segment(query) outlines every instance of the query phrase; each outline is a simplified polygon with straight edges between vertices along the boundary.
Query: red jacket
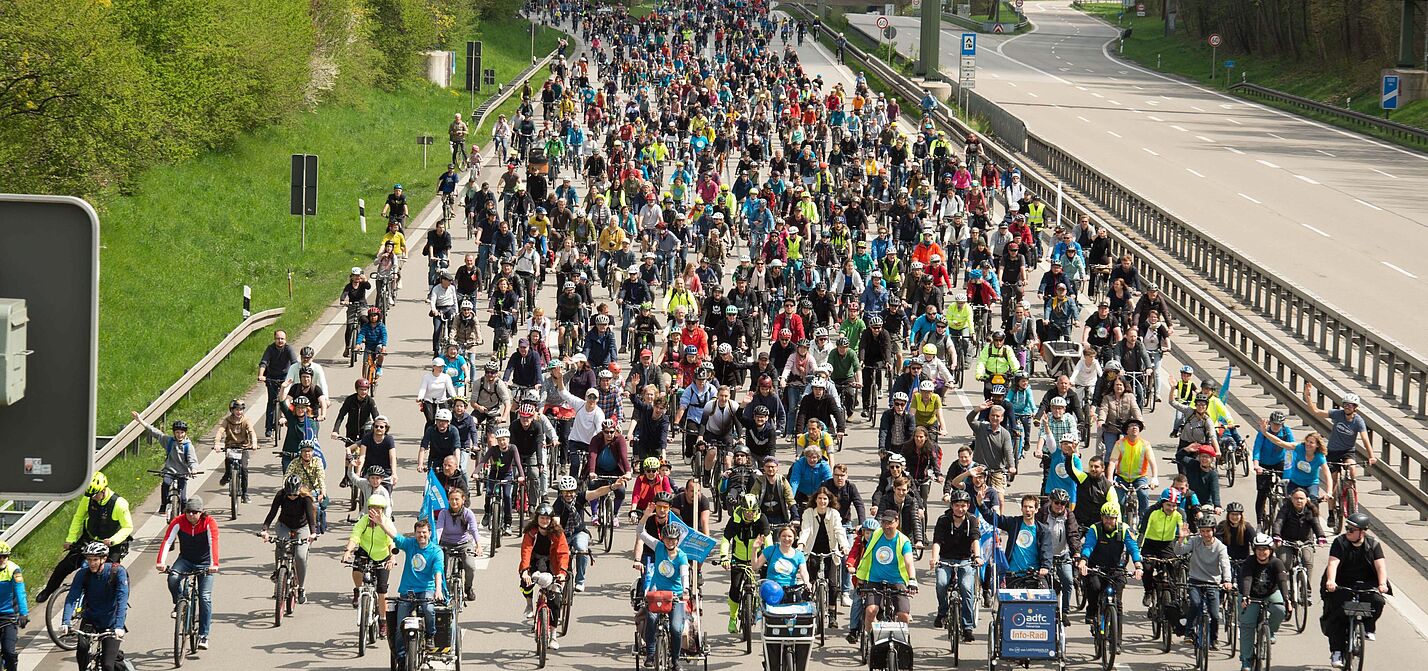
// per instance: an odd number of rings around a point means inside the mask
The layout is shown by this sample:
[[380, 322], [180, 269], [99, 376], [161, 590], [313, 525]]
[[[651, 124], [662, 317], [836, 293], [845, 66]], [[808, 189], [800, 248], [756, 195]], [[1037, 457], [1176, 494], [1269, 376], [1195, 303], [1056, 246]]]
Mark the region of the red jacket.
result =
[[170, 549], [177, 539], [179, 557], [186, 559], [197, 566], [217, 568], [219, 564], [218, 537], [218, 526], [213, 517], [205, 513], [201, 515], [197, 523], [190, 523], [186, 515], [180, 515], [171, 521], [162, 534], [163, 540], [155, 563], [160, 566], [166, 565]]
[[[550, 542], [549, 563], [553, 575], [557, 577], [566, 575], [569, 567], [569, 548], [563, 533], [553, 533], [548, 536]], [[530, 570], [533, 550], [538, 529], [532, 526], [524, 533], [520, 552], [521, 556], [518, 573]]]

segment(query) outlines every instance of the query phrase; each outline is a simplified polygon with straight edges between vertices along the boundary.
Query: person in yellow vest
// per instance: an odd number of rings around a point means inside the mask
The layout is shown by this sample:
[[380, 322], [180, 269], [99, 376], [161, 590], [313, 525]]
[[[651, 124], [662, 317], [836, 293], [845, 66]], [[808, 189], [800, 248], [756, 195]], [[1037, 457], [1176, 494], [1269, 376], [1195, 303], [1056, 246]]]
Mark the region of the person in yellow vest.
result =
[[28, 627], [29, 621], [28, 599], [22, 569], [10, 559], [12, 549], [8, 543], [0, 540], [0, 620], [11, 620], [0, 632], [0, 667], [6, 670], [19, 669], [17, 644], [18, 630]]
[[[1020, 364], [1012, 347], [1006, 344], [1005, 332], [996, 329], [991, 335], [990, 340], [979, 352], [975, 375], [976, 379], [984, 383], [984, 399], [990, 398], [993, 381], [993, 376], [1002, 376], [1001, 384], [1006, 384], [1011, 376], [1020, 370]], [[949, 309], [949, 327], [951, 320], [951, 313]]]
[[1035, 258], [1040, 259], [1043, 255], [1041, 238], [1046, 221], [1046, 205], [1041, 199], [1039, 195], [1031, 194], [1031, 201], [1027, 206], [1027, 224], [1031, 226]]
[[[886, 595], [875, 590], [865, 598], [865, 610], [862, 621], [862, 634], [868, 636], [881, 608], [892, 607], [899, 622], [910, 623], [910, 594], [916, 594], [917, 586], [914, 547], [910, 539], [899, 530], [900, 515], [896, 509], [887, 509], [880, 512], [878, 518], [880, 526], [869, 539], [858, 562], [855, 574], [861, 584], [876, 589], [891, 589], [894, 593]], [[848, 634], [849, 643], [856, 643], [858, 635], [856, 631]]]
[[1157, 466], [1153, 448], [1148, 441], [1140, 437], [1145, 425], [1139, 419], [1127, 419], [1122, 426], [1122, 435], [1117, 441], [1111, 453], [1108, 468], [1118, 489], [1120, 506], [1124, 509], [1127, 493], [1134, 492], [1138, 502], [1140, 519], [1127, 522], [1136, 525], [1142, 524], [1149, 515], [1147, 490], [1158, 486]]
[[[1197, 387], [1193, 379], [1194, 369], [1188, 365], [1184, 365], [1180, 370], [1180, 379], [1172, 385], [1171, 393], [1172, 399], [1185, 406], [1193, 407], [1197, 392]], [[1172, 437], [1177, 437], [1186, 418], [1186, 414], [1177, 411], [1170, 435]]]

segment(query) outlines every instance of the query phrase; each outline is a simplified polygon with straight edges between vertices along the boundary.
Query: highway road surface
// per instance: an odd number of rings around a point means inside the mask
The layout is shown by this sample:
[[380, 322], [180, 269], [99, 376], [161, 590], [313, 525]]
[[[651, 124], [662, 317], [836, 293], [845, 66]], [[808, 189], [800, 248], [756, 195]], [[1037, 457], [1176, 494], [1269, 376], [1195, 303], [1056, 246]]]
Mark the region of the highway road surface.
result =
[[[349, 526], [340, 501], [328, 512], [333, 528], [313, 547], [307, 587], [310, 600], [278, 629], [272, 624], [272, 549], [254, 536], [279, 484], [275, 459], [264, 452], [254, 461], [252, 505], [243, 506], [238, 520], [229, 522], [215, 476], [196, 487], [220, 522], [223, 573], [216, 580], [212, 648], [186, 660], [185, 668], [226, 670], [277, 669], [380, 669], [389, 663], [383, 647], [358, 659], [348, 570], [337, 562]], [[398, 526], [410, 530], [422, 482], [415, 461], [421, 417], [412, 398], [420, 376], [429, 362], [430, 321], [422, 302], [421, 258], [414, 256], [400, 301], [388, 320], [392, 350], [377, 396], [381, 411], [390, 416], [399, 447]], [[588, 576], [588, 589], [575, 600], [570, 633], [552, 655], [548, 668], [583, 671], [632, 668], [633, 620], [627, 593], [635, 574], [628, 561], [635, 537], [627, 525], [619, 531], [611, 554], [598, 554]], [[461, 626], [465, 667], [524, 671], [537, 668], [529, 625], [521, 620], [522, 601], [516, 578], [517, 550], [505, 544], [493, 560], [481, 559], [476, 586], [478, 600], [466, 609]], [[163, 577], [154, 571], [154, 538], [163, 526], [154, 516], [156, 500], [136, 502], [140, 545], [127, 562], [134, 578], [126, 650], [140, 670], [170, 669], [170, 602]], [[1369, 650], [1371, 669], [1406, 668], [1428, 656], [1428, 618], [1411, 603], [1428, 595], [1428, 587], [1392, 556], [1400, 591], [1380, 624], [1378, 641]], [[727, 574], [711, 566], [704, 584], [703, 624], [712, 646], [707, 668], [753, 670], [763, 664], [759, 646], [748, 656], [726, 630]], [[1190, 666], [1191, 650], [1179, 642], [1168, 656], [1152, 648], [1137, 586], [1127, 600], [1126, 648], [1118, 667], [1141, 670]], [[340, 359], [343, 312], [330, 309], [308, 333], [293, 335], [294, 345], [314, 345], [337, 397], [351, 388], [357, 374]], [[918, 668], [951, 668], [945, 635], [930, 627], [935, 603], [925, 562], [918, 563], [924, 591], [914, 600], [914, 640]], [[1313, 622], [1301, 635], [1284, 628], [1274, 651], [1277, 668], [1328, 668], [1327, 644]], [[866, 498], [876, 482], [876, 432], [865, 422], [855, 422], [837, 459], [850, 466], [852, 478]], [[47, 671], [72, 666], [72, 655], [54, 652], [43, 634], [25, 640], [21, 669]], [[855, 649], [838, 638], [830, 638], [827, 647], [813, 651], [812, 669], [857, 667]], [[1203, 371], [1220, 371], [1223, 364], [1188, 337], [1162, 365], [1171, 370], [1189, 359]], [[951, 393], [947, 413], [953, 432], [946, 446], [965, 444], [968, 434], [962, 416], [980, 394], [972, 391]], [[810, 71], [850, 87], [850, 72], [832, 65], [826, 50], [809, 46], [798, 50]], [[1078, 624], [1070, 628], [1069, 658], [1075, 668], [1091, 668], [1087, 628]], [[1172, 412], [1164, 405], [1148, 417], [1149, 434], [1162, 451], [1174, 443], [1167, 438]], [[983, 612], [977, 643], [963, 648], [962, 668], [984, 667], [987, 618]], [[1009, 501], [1039, 486], [1035, 459], [1028, 457], [1019, 466], [1031, 470], [1011, 484]], [[1242, 480], [1226, 493], [1227, 500], [1250, 501], [1251, 487]], [[1236, 668], [1224, 649], [1212, 656], [1212, 669]], [[413, 225], [415, 240], [434, 218], [430, 212]], [[457, 239], [454, 259], [474, 249], [465, 239]], [[1268, 411], [1262, 398], [1244, 398], [1260, 415]], [[340, 475], [329, 469], [326, 482], [336, 495]], [[550, 310], [554, 297], [548, 287], [540, 297]], [[220, 465], [212, 456], [203, 465], [210, 474]], [[331, 441], [323, 441], [329, 455], [341, 453]], [[335, 296], [343, 277], [333, 277], [330, 289]], [[262, 406], [256, 394], [249, 397], [249, 408]], [[1048, 381], [1035, 380], [1038, 398]], [[676, 474], [688, 474], [686, 465], [677, 461]], [[931, 515], [940, 515], [943, 505], [933, 503]], [[477, 358], [485, 362], [490, 339]], [[1320, 550], [1315, 561], [1322, 565], [1326, 553]]]
[[[1023, 120], [1031, 132], [1062, 148], [1166, 210], [1363, 323], [1421, 353], [1428, 353], [1428, 315], [1407, 308], [1399, 296], [1428, 286], [1428, 265], [1417, 251], [1428, 243], [1428, 156], [1156, 74], [1108, 56], [1115, 47], [1116, 28], [1071, 8], [1065, 0], [1032, 0], [1024, 6], [1035, 31], [1015, 36], [979, 35], [977, 91]], [[960, 26], [943, 24], [940, 61], [943, 71], [957, 75]], [[916, 17], [890, 17], [900, 33], [896, 48], [909, 54], [917, 38]], [[848, 15], [849, 20], [875, 34], [874, 15]]]

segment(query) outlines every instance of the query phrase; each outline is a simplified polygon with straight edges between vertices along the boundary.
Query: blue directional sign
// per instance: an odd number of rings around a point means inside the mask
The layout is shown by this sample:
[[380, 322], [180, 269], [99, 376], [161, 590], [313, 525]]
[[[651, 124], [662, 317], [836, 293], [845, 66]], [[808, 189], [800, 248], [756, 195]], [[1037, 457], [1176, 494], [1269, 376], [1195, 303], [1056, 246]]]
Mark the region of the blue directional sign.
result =
[[961, 33], [961, 47], [960, 56], [976, 56], [977, 33]]
[[1385, 110], [1392, 110], [1397, 109], [1399, 105], [1400, 77], [1397, 75], [1384, 74], [1382, 78], [1382, 86], [1381, 107]]
[[1227, 60], [1223, 63], [1226, 69], [1234, 69], [1236, 66], [1236, 61], [1232, 60]]

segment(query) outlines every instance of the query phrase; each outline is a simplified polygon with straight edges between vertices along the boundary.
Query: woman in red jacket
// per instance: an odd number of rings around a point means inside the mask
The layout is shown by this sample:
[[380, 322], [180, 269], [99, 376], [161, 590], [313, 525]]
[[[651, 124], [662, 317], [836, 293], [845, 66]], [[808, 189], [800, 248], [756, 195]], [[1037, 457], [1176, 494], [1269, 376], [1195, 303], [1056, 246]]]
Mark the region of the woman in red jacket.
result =
[[[525, 619], [532, 619], [534, 615], [533, 593], [539, 579], [542, 588], [551, 587], [547, 597], [551, 613], [551, 623], [561, 622], [563, 588], [559, 587], [566, 580], [570, 556], [564, 532], [550, 504], [542, 503], [537, 509], [534, 518], [524, 529], [520, 553], [519, 573], [522, 593], [526, 600]], [[552, 632], [550, 645], [552, 649], [558, 649], [558, 633]]]

